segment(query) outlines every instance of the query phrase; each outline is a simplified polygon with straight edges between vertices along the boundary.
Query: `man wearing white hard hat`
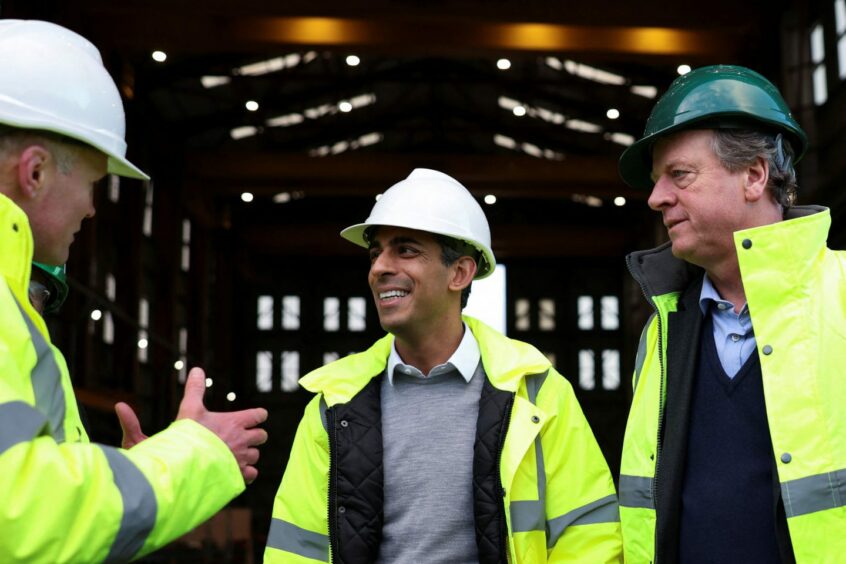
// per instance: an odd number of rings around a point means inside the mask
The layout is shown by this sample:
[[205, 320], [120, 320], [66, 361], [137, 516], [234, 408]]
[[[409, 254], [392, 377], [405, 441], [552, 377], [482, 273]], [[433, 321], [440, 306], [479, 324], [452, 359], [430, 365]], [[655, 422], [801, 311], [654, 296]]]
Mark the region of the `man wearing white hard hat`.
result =
[[490, 275], [495, 265], [487, 219], [473, 196], [457, 180], [434, 170], [418, 169], [381, 195], [366, 222], [342, 230], [341, 236], [369, 250], [371, 264], [368, 278], [382, 327], [389, 333], [363, 353], [351, 355], [310, 373], [299, 382], [317, 395], [306, 407], [276, 499], [265, 554], [265, 562], [424, 563], [461, 563], [618, 562], [621, 558], [621, 539], [616, 496], [610, 472], [571, 388], [543, 354], [530, 345], [510, 339], [461, 312], [472, 280]]
[[93, 185], [107, 173], [142, 179], [148, 177], [125, 158], [124, 115], [121, 98], [94, 45], [72, 31], [45, 21], [0, 20], [0, 495], [0, 562], [65, 562], [126, 561], [156, 549], [194, 528], [234, 498], [256, 475], [257, 446], [266, 440], [266, 432], [256, 426], [267, 417], [263, 409], [214, 414], [203, 407], [204, 375], [198, 368], [191, 372], [176, 421], [166, 430], [147, 439], [129, 405], [121, 404], [118, 413], [125, 431], [123, 449], [90, 443], [82, 425], [64, 357], [52, 343], [42, 316], [29, 304], [28, 291], [33, 260], [52, 265], [63, 264], [82, 221], [94, 214]]

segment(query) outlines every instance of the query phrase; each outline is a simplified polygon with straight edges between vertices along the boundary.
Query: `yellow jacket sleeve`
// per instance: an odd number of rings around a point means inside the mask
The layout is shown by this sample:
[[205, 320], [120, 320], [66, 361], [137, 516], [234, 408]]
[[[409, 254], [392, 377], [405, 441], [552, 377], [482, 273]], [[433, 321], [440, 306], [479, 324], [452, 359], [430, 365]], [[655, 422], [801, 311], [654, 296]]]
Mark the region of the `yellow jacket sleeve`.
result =
[[328, 516], [329, 451], [328, 436], [324, 427], [322, 412], [322, 396], [318, 395], [308, 405], [298, 428], [288, 463], [274, 502], [271, 524], [264, 559], [268, 563], [304, 563], [325, 562], [329, 560]]

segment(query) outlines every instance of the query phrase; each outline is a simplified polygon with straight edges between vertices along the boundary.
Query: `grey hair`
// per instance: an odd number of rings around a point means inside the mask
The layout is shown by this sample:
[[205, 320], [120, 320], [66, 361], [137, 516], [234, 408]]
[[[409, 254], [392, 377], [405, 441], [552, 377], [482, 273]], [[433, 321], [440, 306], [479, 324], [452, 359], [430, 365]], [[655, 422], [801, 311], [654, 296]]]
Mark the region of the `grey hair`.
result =
[[793, 166], [794, 152], [788, 140], [780, 133], [775, 135], [750, 129], [715, 129], [712, 141], [712, 147], [716, 156], [727, 170], [735, 172], [752, 165], [759, 157], [768, 160], [769, 176], [767, 186], [777, 203], [781, 205], [783, 212], [788, 210], [795, 203], [797, 196], [796, 172]]
[[4, 124], [0, 124], [0, 159], [8, 156], [9, 152], [23, 149], [27, 144], [38, 143], [43, 143], [56, 160], [57, 168], [64, 176], [71, 173], [79, 155], [77, 149], [89, 146], [81, 142], [56, 133], [39, 130], [15, 128]]

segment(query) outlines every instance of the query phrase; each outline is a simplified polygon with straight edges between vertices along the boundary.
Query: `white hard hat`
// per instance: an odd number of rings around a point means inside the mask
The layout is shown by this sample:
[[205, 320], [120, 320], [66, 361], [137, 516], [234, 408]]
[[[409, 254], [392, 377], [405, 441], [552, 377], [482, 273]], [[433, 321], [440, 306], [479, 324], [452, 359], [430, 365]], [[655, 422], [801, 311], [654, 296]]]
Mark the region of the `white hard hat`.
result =
[[362, 247], [369, 247], [364, 235], [368, 227], [378, 225], [408, 228], [446, 236], [464, 241], [480, 252], [475, 280], [484, 278], [492, 273], [496, 263], [491, 247], [490, 229], [485, 215], [480, 205], [463, 185], [448, 175], [434, 170], [420, 168], [415, 170], [405, 179], [395, 184], [380, 196], [365, 223], [351, 226], [341, 231], [341, 236]]
[[119, 93], [113, 80], [105, 68], [97, 48], [83, 37], [61, 26], [47, 22], [30, 20], [0, 20], [0, 123], [13, 127], [49, 131], [81, 141], [108, 156], [108, 173], [134, 178], [149, 179], [147, 175], [125, 158], [125, 114]]

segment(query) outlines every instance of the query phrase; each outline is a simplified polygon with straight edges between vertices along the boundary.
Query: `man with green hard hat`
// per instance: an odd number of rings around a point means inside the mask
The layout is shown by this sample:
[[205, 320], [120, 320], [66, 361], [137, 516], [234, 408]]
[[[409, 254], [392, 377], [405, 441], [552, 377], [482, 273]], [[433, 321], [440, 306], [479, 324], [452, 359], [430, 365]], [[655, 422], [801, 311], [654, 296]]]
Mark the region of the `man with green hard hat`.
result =
[[714, 66], [697, 69], [675, 80], [653, 109], [642, 139], [630, 146], [620, 158], [620, 174], [630, 186], [651, 191], [647, 204], [662, 215], [670, 241], [655, 249], [630, 254], [626, 263], [654, 310], [642, 334], [635, 367], [633, 400], [626, 430], [620, 475], [620, 500], [626, 562], [840, 562], [846, 552], [846, 391], [843, 380], [846, 344], [846, 254], [825, 247], [831, 217], [826, 207], [794, 205], [797, 190], [794, 165], [807, 150], [807, 139], [777, 89], [761, 75], [741, 66]]
[[62, 26], [40, 21], [0, 20], [0, 497], [0, 562], [72, 562], [125, 561], [147, 554], [196, 527], [240, 493], [256, 476], [257, 446], [266, 440], [266, 431], [257, 427], [268, 415], [262, 408], [228, 413], [209, 412], [203, 405], [204, 375], [198, 367], [191, 371], [176, 420], [165, 431], [145, 437], [131, 408], [123, 403], [117, 408], [124, 433], [123, 449], [90, 442], [84, 430], [64, 356], [52, 342], [43, 315], [51, 306], [49, 285], [58, 299], [64, 289], [63, 268], [44, 265], [63, 265], [82, 222], [95, 214], [93, 192], [98, 181], [108, 173], [139, 179], [148, 177], [126, 158], [125, 119], [121, 97], [96, 48], [84, 38]]

